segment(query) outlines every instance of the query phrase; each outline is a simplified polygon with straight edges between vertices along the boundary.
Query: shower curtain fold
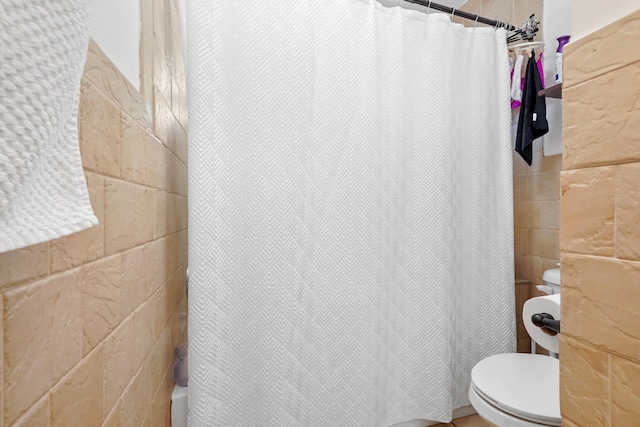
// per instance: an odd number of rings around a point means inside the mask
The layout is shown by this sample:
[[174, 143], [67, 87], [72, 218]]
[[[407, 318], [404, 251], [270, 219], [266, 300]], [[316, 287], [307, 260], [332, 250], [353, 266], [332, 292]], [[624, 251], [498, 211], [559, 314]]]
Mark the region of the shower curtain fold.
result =
[[189, 421], [191, 426], [243, 425], [278, 426], [385, 426], [412, 419], [449, 421], [453, 410], [466, 405], [472, 365], [491, 354], [515, 350], [513, 279], [513, 225], [509, 90], [509, 70], [504, 31], [451, 24], [448, 16], [385, 8], [371, 0], [293, 0], [273, 2], [238, 0], [193, 0], [188, 3], [189, 167], [190, 350]]

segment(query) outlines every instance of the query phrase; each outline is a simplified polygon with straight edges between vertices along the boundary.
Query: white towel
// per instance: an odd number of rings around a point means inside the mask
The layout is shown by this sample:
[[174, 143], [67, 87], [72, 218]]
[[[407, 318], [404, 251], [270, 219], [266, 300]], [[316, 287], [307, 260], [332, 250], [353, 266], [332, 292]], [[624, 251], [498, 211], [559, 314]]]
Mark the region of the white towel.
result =
[[521, 80], [522, 72], [521, 74], [524, 58], [523, 54], [518, 54], [514, 67], [514, 72], [512, 78], [510, 91], [512, 100], [520, 102], [522, 98]]
[[80, 84], [89, 38], [89, 24], [90, 0], [40, 0], [26, 2], [22, 0], [0, 0], [0, 253], [52, 239], [88, 228], [98, 223], [91, 207], [82, 169], [78, 140], [77, 117]]

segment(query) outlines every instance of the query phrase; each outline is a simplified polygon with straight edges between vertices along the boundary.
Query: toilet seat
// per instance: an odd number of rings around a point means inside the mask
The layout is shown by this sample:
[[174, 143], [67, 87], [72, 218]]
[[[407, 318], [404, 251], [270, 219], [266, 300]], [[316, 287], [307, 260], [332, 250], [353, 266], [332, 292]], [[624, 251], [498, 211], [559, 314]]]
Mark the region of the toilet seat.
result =
[[[472, 370], [472, 381], [469, 392], [469, 397], [481, 416], [483, 415], [476, 403], [482, 406], [487, 406], [516, 418], [513, 423], [507, 424], [515, 426], [561, 426], [559, 390], [559, 363], [557, 359], [544, 355], [511, 353], [491, 356], [479, 362]], [[496, 414], [496, 419], [504, 419]], [[508, 425], [504, 422], [496, 425]], [[517, 419], [522, 423], [516, 423]]]

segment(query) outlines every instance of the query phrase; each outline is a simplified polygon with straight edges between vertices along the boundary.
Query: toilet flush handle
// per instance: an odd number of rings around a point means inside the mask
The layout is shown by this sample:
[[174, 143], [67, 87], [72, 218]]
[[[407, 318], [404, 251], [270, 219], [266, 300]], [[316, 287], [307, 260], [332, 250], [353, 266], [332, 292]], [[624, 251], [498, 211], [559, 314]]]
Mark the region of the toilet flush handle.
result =
[[531, 319], [533, 324], [538, 327], [542, 328], [544, 332], [552, 336], [560, 333], [560, 320], [555, 320], [553, 316], [547, 313], [537, 313], [532, 315]]

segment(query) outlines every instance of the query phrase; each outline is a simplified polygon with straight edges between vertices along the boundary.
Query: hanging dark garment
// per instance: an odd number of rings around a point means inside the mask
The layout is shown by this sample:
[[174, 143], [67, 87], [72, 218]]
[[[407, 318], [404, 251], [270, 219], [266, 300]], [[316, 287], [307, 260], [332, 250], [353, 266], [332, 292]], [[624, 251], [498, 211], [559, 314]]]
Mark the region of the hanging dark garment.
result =
[[532, 162], [533, 144], [533, 140], [542, 136], [549, 131], [548, 123], [546, 117], [546, 104], [544, 96], [539, 96], [538, 93], [543, 87], [541, 79], [535, 59], [535, 53], [528, 61], [526, 70], [524, 87], [522, 96], [516, 140], [515, 149], [530, 166]]

